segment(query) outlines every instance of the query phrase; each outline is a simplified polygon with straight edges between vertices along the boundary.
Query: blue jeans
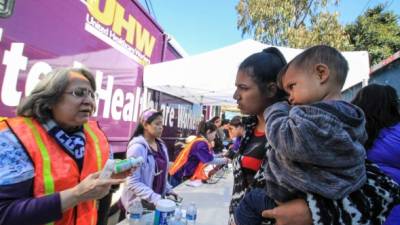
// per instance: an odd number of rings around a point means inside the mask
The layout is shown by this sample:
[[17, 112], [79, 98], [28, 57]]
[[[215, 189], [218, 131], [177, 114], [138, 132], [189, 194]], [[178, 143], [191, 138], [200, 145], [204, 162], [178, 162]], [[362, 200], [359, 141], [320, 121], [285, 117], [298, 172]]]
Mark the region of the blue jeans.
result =
[[259, 225], [265, 218], [262, 217], [262, 211], [269, 209], [275, 208], [277, 206], [274, 200], [268, 197], [263, 189], [259, 188], [255, 188], [246, 193], [244, 197], [240, 202], [234, 213], [236, 225]]

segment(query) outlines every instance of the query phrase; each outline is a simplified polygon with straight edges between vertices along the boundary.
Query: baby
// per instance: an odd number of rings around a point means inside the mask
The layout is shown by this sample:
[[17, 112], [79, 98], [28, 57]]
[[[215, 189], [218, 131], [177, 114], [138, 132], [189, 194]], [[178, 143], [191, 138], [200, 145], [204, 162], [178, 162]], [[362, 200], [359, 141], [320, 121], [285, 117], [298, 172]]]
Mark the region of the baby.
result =
[[267, 108], [264, 112], [266, 122], [267, 152], [267, 161], [263, 166], [266, 182], [265, 189], [255, 188], [248, 192], [235, 211], [235, 218], [237, 225], [253, 225], [260, 224], [263, 219], [261, 215], [261, 211], [276, 207], [277, 202], [284, 202], [298, 198], [303, 198], [305, 192], [317, 194], [330, 199], [340, 199], [361, 187], [366, 182], [366, 175], [364, 161], [366, 153], [363, 144], [367, 138], [364, 115], [361, 109], [351, 104], [341, 100], [341, 90], [344, 84], [348, 70], [348, 63], [341, 53], [334, 48], [322, 45], [318, 45], [307, 49], [292, 60], [279, 74], [277, 80], [278, 86], [288, 92], [290, 105], [286, 102], [278, 102]]

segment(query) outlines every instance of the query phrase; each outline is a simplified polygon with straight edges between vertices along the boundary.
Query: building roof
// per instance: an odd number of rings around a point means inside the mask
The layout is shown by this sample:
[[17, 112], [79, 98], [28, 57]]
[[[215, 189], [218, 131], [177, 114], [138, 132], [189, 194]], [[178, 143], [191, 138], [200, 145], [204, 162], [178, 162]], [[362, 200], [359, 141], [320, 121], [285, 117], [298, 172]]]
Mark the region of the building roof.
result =
[[383, 60], [377, 64], [371, 67], [370, 72], [370, 76], [371, 76], [376, 72], [381, 69], [382, 69], [388, 65], [389, 64], [399, 59], [400, 59], [400, 51], [397, 52], [389, 57]]

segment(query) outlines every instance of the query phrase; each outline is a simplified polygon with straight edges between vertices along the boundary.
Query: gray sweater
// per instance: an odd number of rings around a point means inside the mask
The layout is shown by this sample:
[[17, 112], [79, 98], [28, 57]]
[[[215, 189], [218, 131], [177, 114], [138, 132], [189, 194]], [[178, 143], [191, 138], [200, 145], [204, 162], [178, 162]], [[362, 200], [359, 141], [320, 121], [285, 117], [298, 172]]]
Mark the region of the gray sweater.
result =
[[278, 102], [265, 110], [264, 115], [266, 122], [266, 134], [268, 142], [271, 146], [267, 152], [268, 161], [265, 173], [267, 182], [266, 187], [268, 196], [277, 201], [287, 201], [297, 197], [302, 193], [314, 193], [330, 199], [340, 199], [361, 187], [366, 182], [366, 175], [364, 162], [366, 155], [363, 145], [367, 138], [367, 134], [365, 130], [365, 119], [362, 110], [352, 104], [342, 101], [323, 101], [311, 105], [291, 106], [284, 102]]

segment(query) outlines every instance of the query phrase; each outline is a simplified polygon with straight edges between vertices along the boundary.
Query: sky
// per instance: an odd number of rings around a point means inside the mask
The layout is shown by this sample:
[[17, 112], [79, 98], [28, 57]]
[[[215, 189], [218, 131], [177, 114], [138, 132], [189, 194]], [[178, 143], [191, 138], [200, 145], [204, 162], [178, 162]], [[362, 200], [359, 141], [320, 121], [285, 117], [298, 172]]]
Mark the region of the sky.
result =
[[[176, 40], [189, 55], [193, 55], [209, 51], [233, 44], [243, 40], [252, 38], [248, 35], [242, 37], [241, 31], [237, 29], [237, 13], [235, 9], [238, 0], [147, 0], [152, 15], [163, 29]], [[339, 6], [335, 9], [340, 13], [339, 21], [343, 24], [347, 24], [352, 22], [368, 8], [372, 7], [380, 3], [388, 2], [390, 9], [400, 16], [400, 0], [341, 0]], [[147, 9], [145, 0], [140, 0], [144, 8]]]

